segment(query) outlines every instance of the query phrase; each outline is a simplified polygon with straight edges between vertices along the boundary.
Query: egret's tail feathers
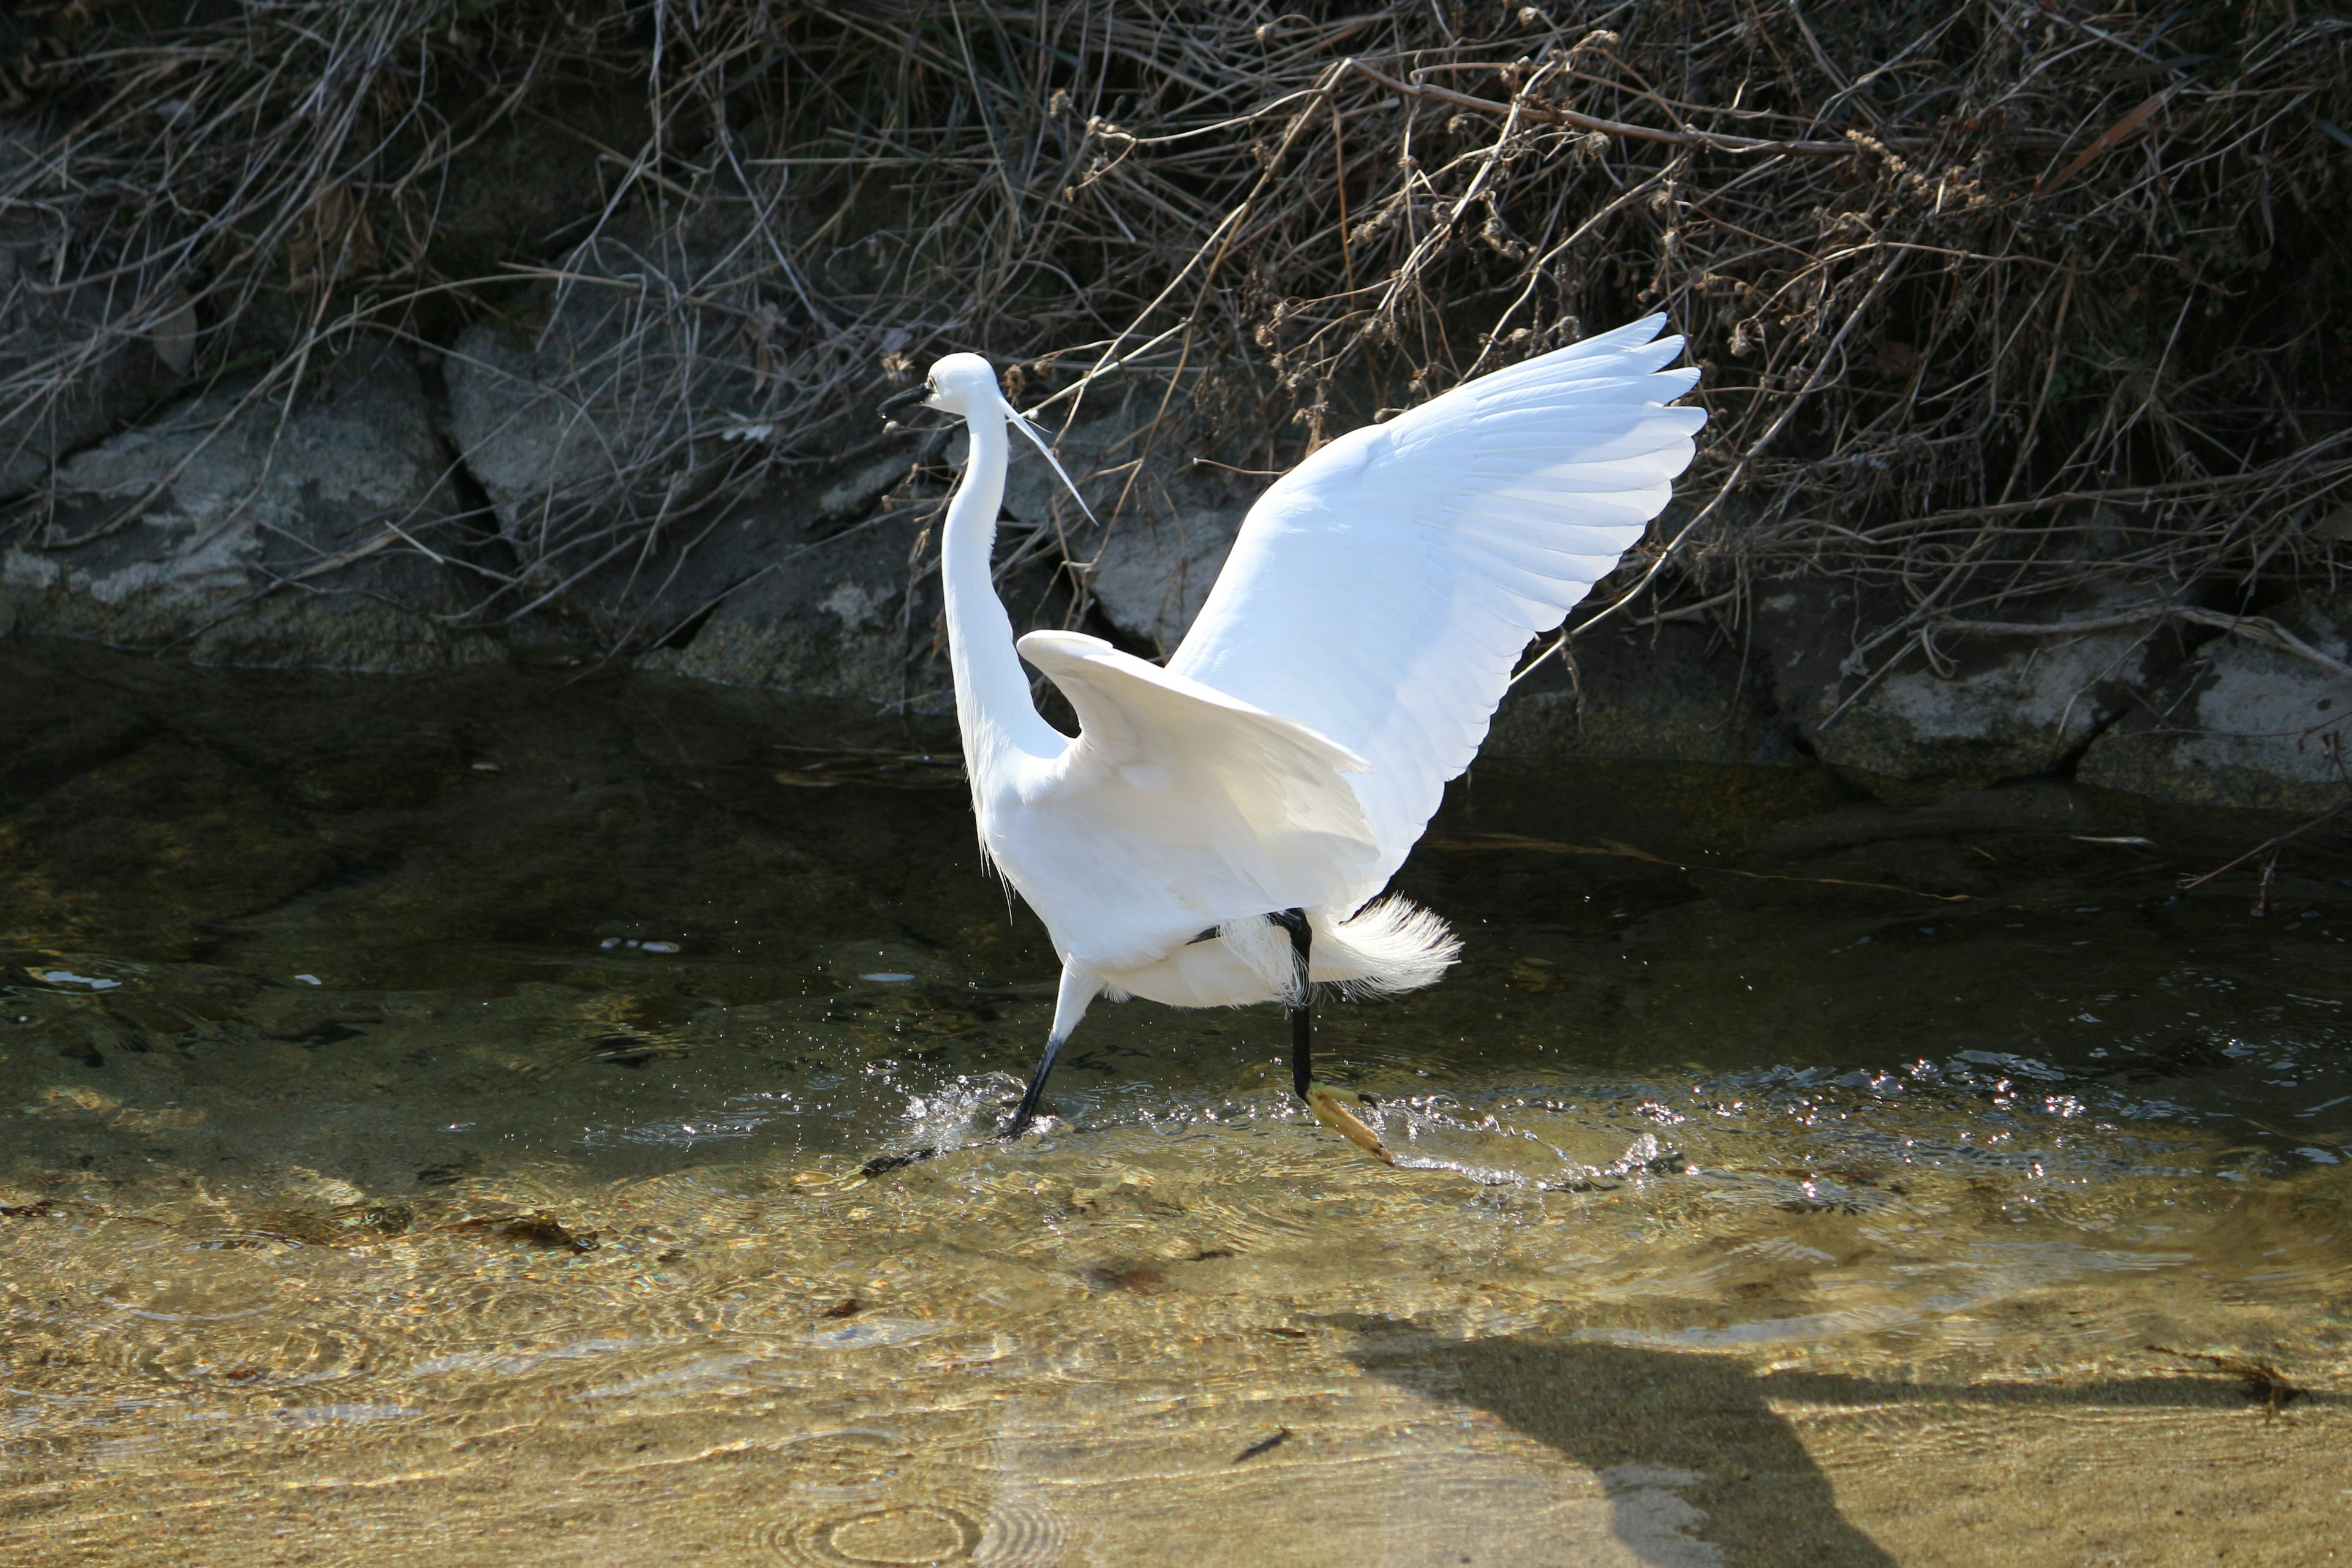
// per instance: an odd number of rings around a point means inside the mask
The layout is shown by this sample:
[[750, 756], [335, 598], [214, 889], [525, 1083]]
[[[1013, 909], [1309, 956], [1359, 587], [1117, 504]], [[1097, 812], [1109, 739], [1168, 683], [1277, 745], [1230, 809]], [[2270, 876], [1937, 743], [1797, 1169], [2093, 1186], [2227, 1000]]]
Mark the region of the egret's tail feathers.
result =
[[1400, 994], [1433, 984], [1459, 957], [1461, 943], [1440, 917], [1400, 896], [1391, 895], [1371, 901], [1336, 927], [1317, 922], [1311, 948], [1311, 978], [1319, 984], [1332, 984], [1347, 996], [1359, 999]]

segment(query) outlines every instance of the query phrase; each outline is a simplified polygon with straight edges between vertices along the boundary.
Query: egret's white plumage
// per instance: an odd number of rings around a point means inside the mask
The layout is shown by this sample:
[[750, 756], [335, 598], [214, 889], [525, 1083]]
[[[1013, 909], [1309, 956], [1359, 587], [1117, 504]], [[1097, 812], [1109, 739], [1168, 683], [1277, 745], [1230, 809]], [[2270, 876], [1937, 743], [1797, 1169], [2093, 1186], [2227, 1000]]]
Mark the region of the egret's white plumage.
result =
[[[1448, 781], [1469, 765], [1529, 637], [1557, 626], [1664, 508], [1706, 415], [1667, 404], [1696, 384], [1696, 368], [1666, 369], [1684, 346], [1654, 317], [1463, 384], [1405, 415], [1332, 441], [1272, 486], [1252, 510], [1198, 618], [1165, 669], [1080, 633], [1033, 632], [1015, 644], [990, 574], [990, 553], [1003, 487], [1010, 411], [984, 359], [951, 354], [933, 366], [924, 401], [969, 422], [971, 453], [943, 533], [943, 572], [951, 666], [981, 837], [989, 855], [1045, 922], [1066, 968], [1051, 1044], [1017, 1121], [1025, 1121], [1053, 1050], [1104, 990], [1187, 1006], [1303, 1000], [1290, 936], [1267, 917], [1301, 910], [1311, 931], [1310, 980], [1372, 993], [1425, 985], [1452, 962], [1456, 945], [1436, 917], [1380, 893], [1421, 835]], [[1037, 715], [1020, 661], [1025, 657], [1069, 699], [1081, 728], [1073, 740]]]

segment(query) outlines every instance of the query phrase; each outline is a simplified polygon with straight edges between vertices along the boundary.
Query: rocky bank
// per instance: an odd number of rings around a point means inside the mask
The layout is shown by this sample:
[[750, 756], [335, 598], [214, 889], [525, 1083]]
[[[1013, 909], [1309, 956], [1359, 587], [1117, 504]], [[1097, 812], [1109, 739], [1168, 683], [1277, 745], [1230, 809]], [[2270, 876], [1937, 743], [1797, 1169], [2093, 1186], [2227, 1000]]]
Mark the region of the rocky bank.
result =
[[[615, 457], [669, 437], [567, 392], [561, 324], [536, 343], [476, 331], [436, 364], [382, 343], [321, 360], [293, 387], [225, 382], [79, 429], [56, 452], [20, 445], [14, 468], [41, 522], [0, 552], [0, 630], [152, 650], [199, 663], [410, 673], [506, 658], [584, 659], [620, 646], [638, 667], [734, 688], [846, 700], [879, 713], [946, 711], [930, 531], [962, 450], [945, 432], [903, 431], [794, 484], [760, 487], [639, 563], [597, 616], [556, 613], [491, 627], [469, 616], [499, 540], [529, 531], [535, 509], [614, 476]], [[1854, 652], [1884, 611], [1840, 580], [1818, 576], [1758, 585], [1743, 619], [1706, 612], [1602, 618], [1536, 662], [1497, 713], [1489, 756], [1641, 759], [1776, 766], [1821, 762], [1888, 797], [2053, 774], [2174, 802], [2307, 811], [2334, 803], [2347, 787], [2338, 741], [2352, 713], [2352, 595], [2311, 592], [2240, 623], [2207, 607], [2111, 600], [2051, 605], [1995, 634], [1951, 634], [1871, 679]], [[1146, 424], [1133, 409], [1108, 413], [1066, 432], [1059, 451], [1108, 529], [1090, 526], [1038, 459], [1016, 460], [1000, 530], [1003, 593], [1021, 626], [1080, 624], [1150, 657], [1173, 649], [1215, 577], [1260, 480], [1172, 452], [1154, 455], [1160, 483], [1129, 485]], [[491, 551], [456, 521], [471, 507], [495, 517]]]
[[[1326, 23], [1212, 6], [1142, 7], [1111, 47], [1081, 7], [1011, 28], [992, 10], [852, 7], [578, 5], [296, 5], [0, 6], [0, 636], [86, 640], [197, 664], [423, 675], [491, 662], [633, 668], [730, 693], [815, 698], [902, 720], [950, 711], [936, 573], [939, 513], [962, 454], [948, 428], [883, 429], [871, 404], [949, 347], [993, 353], [1016, 403], [1044, 402], [1097, 527], [1024, 448], [1000, 518], [998, 583], [1017, 628], [1072, 626], [1164, 658], [1196, 616], [1259, 489], [1307, 446], [1491, 367], [1657, 309], [1687, 334], [1712, 420], [1666, 530], [1697, 529], [1649, 594], [1604, 582], [1562, 642], [1538, 641], [1496, 717], [1486, 754], [1828, 769], [1885, 798], [2053, 776], [2173, 801], [2311, 811], [2343, 796], [2339, 734], [2352, 710], [2352, 605], [2331, 576], [2351, 542], [2343, 344], [2310, 328], [2345, 291], [2342, 29], [2325, 19], [2195, 13], [2074, 37], [2059, 22], [1964, 44], [1941, 16], [1872, 3], [1816, 21], [1709, 0], [1713, 20], [1398, 4]], [[1669, 108], [1641, 79], [1683, 81], [1675, 114], [1710, 135], [1751, 132], [1757, 114], [1846, 140], [1758, 163], [1642, 128]], [[2241, 60], [2243, 79], [2179, 69], [2144, 144], [2114, 96], [2161, 40], [2166, 58]]]

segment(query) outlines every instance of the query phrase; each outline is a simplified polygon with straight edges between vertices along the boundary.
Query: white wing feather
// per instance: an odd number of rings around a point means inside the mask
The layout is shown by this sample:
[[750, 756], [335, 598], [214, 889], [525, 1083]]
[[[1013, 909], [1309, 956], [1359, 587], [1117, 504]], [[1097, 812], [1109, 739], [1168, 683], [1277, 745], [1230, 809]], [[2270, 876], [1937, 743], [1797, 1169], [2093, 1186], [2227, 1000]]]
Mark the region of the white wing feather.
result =
[[1465, 384], [1385, 425], [1364, 427], [1327, 446], [1270, 488], [1248, 514], [1223, 570], [1168, 672], [1297, 722], [1364, 760], [1370, 771], [1349, 776], [1378, 848], [1370, 864], [1330, 862], [1318, 887], [1298, 889], [1293, 902], [1346, 912], [1380, 889], [1407, 857], [1452, 780], [1471, 763], [1528, 638], [1556, 626], [1661, 511], [1692, 455], [1704, 410], [1664, 405], [1696, 384], [1696, 368], [1664, 369], [1684, 348], [1681, 337], [1655, 338], [1664, 318], [1658, 315]]
[[[1097, 958], [1141, 962], [1210, 925], [1299, 904], [1299, 890], [1343, 868], [1366, 876], [1377, 853], [1374, 836], [1347, 775], [1363, 771], [1364, 761], [1296, 721], [1271, 714], [1078, 633], [1033, 632], [1020, 639], [1018, 650], [1070, 700], [1082, 732], [1038, 783], [1030, 804], [1055, 814], [1054, 845], [1070, 849], [1073, 862], [1033, 879], [1030, 866], [1007, 866], [1022, 887], [1085, 889], [1086, 929], [1068, 935]], [[1038, 906], [1052, 926], [1059, 910]], [[1140, 917], [1133, 931], [1111, 929]]]

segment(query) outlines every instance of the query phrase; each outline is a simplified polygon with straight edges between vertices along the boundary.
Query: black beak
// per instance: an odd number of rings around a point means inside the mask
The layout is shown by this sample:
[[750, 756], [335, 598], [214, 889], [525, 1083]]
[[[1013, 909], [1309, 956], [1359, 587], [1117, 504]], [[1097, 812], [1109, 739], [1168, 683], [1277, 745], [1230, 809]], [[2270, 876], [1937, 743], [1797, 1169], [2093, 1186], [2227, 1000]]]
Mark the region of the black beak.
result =
[[879, 406], [877, 412], [885, 419], [892, 418], [904, 410], [920, 405], [930, 394], [930, 388], [926, 384], [906, 389], [888, 397]]

